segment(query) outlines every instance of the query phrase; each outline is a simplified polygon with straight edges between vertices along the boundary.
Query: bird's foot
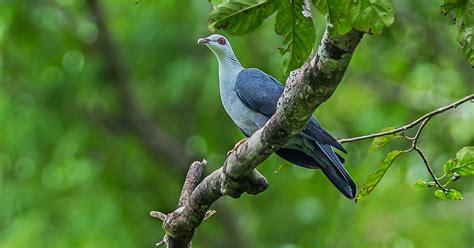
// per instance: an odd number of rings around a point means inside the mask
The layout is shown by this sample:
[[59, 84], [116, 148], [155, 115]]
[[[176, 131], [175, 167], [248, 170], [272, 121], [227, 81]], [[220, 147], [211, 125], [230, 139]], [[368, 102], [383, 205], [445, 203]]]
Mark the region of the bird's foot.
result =
[[237, 150], [239, 146], [240, 146], [248, 139], [246, 138], [243, 139], [236, 143], [234, 147], [229, 151], [227, 152], [227, 156], [228, 156]]

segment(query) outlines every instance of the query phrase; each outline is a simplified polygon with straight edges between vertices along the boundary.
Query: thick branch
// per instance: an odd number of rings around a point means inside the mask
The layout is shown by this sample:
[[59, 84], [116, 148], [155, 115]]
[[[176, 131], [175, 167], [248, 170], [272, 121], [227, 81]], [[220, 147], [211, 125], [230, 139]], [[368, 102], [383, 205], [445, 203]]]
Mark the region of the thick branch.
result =
[[179, 208], [169, 215], [163, 226], [166, 231], [165, 241], [169, 247], [188, 247], [195, 230], [203, 220], [206, 212], [213, 203], [223, 195], [228, 195], [235, 198], [239, 197], [244, 192], [256, 194], [265, 190], [268, 185], [266, 179], [254, 169], [271, 154], [286, 143], [292, 136], [300, 132], [304, 127], [316, 108], [331, 96], [339, 84], [349, 64], [351, 57], [363, 34], [357, 31], [352, 31], [342, 36], [330, 36], [329, 28], [325, 31], [316, 55], [308, 60], [300, 69], [293, 71], [287, 81], [285, 90], [279, 100], [276, 112], [263, 128], [255, 133], [242, 145], [226, 159], [223, 166], [208, 176], [199, 184], [183, 207]]
[[352, 142], [379, 137], [402, 132], [414, 127], [418, 124], [426, 120], [431, 118], [436, 115], [440, 114], [448, 110], [453, 109], [461, 105], [466, 102], [474, 100], [474, 94], [471, 94], [457, 101], [445, 106], [439, 108], [433, 111], [426, 114], [410, 123], [398, 128], [391, 130], [383, 132], [366, 135], [352, 138], [340, 139], [339, 142], [342, 143]]

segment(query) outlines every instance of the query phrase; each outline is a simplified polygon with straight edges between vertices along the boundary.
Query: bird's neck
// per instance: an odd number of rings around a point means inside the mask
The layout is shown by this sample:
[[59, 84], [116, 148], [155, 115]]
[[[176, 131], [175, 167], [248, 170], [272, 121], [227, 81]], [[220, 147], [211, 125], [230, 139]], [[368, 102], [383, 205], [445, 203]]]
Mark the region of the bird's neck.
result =
[[219, 70], [219, 80], [222, 88], [222, 84], [226, 84], [227, 85], [235, 83], [235, 80], [239, 72], [243, 70], [244, 69], [234, 54], [223, 54], [220, 56], [218, 56]]
[[228, 53], [226, 54], [221, 54], [218, 56], [217, 56], [219, 64], [219, 68], [232, 70], [237, 69], [243, 69], [242, 65], [240, 63], [234, 53]]

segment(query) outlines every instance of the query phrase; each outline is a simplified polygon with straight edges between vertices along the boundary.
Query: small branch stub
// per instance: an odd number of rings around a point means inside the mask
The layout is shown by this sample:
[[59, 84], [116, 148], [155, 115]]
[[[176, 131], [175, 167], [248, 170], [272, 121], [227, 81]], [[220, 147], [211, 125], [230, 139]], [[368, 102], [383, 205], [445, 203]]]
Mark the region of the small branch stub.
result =
[[165, 221], [167, 217], [167, 215], [161, 212], [157, 211], [151, 211], [150, 214], [151, 217], [160, 219], [161, 221]]
[[204, 220], [206, 220], [215, 214], [217, 212], [214, 210], [208, 210], [205, 215]]

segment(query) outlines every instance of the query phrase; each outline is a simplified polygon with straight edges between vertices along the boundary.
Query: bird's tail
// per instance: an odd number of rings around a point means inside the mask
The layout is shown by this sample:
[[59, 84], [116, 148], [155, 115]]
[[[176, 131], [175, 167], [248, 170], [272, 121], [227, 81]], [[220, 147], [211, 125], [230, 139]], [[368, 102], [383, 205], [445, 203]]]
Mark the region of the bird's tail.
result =
[[321, 169], [326, 176], [339, 191], [344, 194], [347, 198], [352, 199], [355, 197], [356, 191], [356, 186], [352, 179], [348, 173], [343, 166], [341, 162], [338, 157], [332, 149], [330, 145], [324, 144], [318, 144], [315, 142], [316, 144], [314, 152], [315, 154], [315, 158], [320, 166]]

